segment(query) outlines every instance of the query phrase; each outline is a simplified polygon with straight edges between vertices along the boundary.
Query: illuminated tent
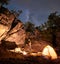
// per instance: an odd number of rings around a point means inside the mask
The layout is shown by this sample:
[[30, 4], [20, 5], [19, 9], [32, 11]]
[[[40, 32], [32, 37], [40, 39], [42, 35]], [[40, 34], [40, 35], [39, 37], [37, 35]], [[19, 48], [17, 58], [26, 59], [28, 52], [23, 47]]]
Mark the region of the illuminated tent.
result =
[[57, 55], [54, 49], [49, 45], [48, 45], [43, 49], [42, 54], [43, 56], [48, 57], [52, 59], [57, 59]]

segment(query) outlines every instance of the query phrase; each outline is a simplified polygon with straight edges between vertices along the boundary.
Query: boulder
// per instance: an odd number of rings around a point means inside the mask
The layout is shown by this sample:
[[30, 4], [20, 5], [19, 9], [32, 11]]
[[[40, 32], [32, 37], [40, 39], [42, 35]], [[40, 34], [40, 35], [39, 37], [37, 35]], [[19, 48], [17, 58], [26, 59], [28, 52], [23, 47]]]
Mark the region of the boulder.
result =
[[25, 38], [25, 31], [23, 27], [23, 23], [15, 17], [15, 15], [10, 12], [9, 13], [7, 16], [5, 13], [0, 13], [0, 41], [3, 40], [7, 41], [14, 42], [18, 45], [20, 44], [24, 44]]
[[11, 14], [8, 18], [8, 16], [2, 13], [0, 13], [0, 42], [4, 37], [5, 39], [5, 35], [6, 36], [8, 31], [10, 30], [12, 22], [13, 22], [14, 18], [15, 18], [13, 14]]
[[8, 27], [1, 24], [0, 25], [0, 41], [5, 37], [8, 31]]
[[16, 26], [12, 29], [11, 30], [7, 35], [5, 39], [7, 41], [16, 42], [17, 45], [22, 44], [24, 44], [25, 40], [25, 36], [26, 36], [24, 28], [23, 30], [23, 26], [22, 22], [19, 21], [19, 23], [17, 19], [17, 22], [18, 22]]

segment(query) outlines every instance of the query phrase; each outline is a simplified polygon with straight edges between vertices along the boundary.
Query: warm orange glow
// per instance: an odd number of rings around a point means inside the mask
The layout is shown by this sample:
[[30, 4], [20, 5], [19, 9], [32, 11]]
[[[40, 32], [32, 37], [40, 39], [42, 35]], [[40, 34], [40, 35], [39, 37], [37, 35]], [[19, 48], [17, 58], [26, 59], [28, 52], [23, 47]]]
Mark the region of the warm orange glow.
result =
[[6, 32], [8, 28], [7, 27], [0, 24], [0, 37], [3, 33], [4, 35], [5, 30]]
[[41, 56], [41, 52], [36, 52], [38, 53], [30, 53], [30, 55], [35, 56]]
[[55, 51], [51, 46], [48, 45], [43, 49], [42, 54], [43, 56], [47, 56], [51, 58], [52, 59], [57, 59], [57, 55]]
[[15, 48], [15, 52], [17, 53], [21, 53], [22, 52], [21, 48]]
[[46, 57], [47, 58], [51, 58], [53, 61], [53, 59], [57, 59], [57, 55], [55, 51], [51, 46], [47, 45], [43, 50], [42, 52], [32, 53], [34, 52], [29, 53], [29, 55], [26, 51], [22, 51], [20, 47], [19, 49], [19, 47], [14, 49], [15, 50], [10, 50], [10, 51], [18, 53], [23, 53], [21, 54], [26, 55], [37, 56], [41, 56], [42, 55]]
[[22, 51], [21, 48], [17, 47], [19, 48], [15, 48], [14, 50], [10, 50], [11, 52], [22, 53], [23, 55], [27, 55], [27, 52], [26, 51]]
[[26, 51], [22, 51], [23, 56], [24, 55], [27, 55], [27, 52]]

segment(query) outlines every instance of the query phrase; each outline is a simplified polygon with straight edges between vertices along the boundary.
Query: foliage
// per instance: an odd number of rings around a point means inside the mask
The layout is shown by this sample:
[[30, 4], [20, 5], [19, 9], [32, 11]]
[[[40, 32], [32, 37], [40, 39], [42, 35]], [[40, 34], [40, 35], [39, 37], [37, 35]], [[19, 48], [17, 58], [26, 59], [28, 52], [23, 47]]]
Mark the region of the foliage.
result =
[[52, 30], [55, 29], [55, 30], [59, 29], [60, 25], [60, 16], [58, 15], [57, 15], [56, 11], [55, 13], [51, 13], [48, 18], [47, 25], [48, 23], [48, 28], [49, 26]]
[[0, 13], [3, 13], [8, 15], [10, 13], [7, 8], [6, 8], [2, 5], [8, 5], [10, 0], [0, 0]]
[[51, 13], [48, 17], [48, 21], [41, 25], [40, 28], [41, 29], [43, 38], [44, 38], [49, 41], [54, 45], [52, 46], [57, 46], [56, 37], [57, 30], [58, 31], [60, 31], [60, 16], [56, 13], [58, 12], [53, 12], [55, 13]]
[[53, 30], [59, 30], [60, 24], [60, 15], [57, 14], [57, 12], [53, 12], [55, 13], [51, 13], [48, 17], [48, 21], [43, 24], [40, 26], [41, 30], [51, 29], [50, 30], [52, 29]]
[[0, 4], [1, 6], [6, 5], [8, 4], [10, 0], [0, 0]]
[[22, 12], [22, 10], [17, 10], [19, 11], [13, 10], [11, 10], [11, 14], [12, 12], [15, 16], [16, 17], [18, 18], [19, 16]]
[[30, 22], [26, 22], [25, 24], [25, 28], [26, 32], [34, 32], [34, 28], [36, 27], [33, 26], [35, 25]]

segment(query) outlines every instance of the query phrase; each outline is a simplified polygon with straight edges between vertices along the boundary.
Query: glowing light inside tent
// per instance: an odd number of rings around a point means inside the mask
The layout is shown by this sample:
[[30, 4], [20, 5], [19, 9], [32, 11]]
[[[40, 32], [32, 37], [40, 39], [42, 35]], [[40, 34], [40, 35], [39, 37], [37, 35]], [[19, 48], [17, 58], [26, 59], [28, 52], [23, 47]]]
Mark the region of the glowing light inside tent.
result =
[[42, 54], [43, 56], [47, 56], [51, 58], [52, 59], [57, 59], [57, 55], [54, 49], [49, 45], [48, 45], [43, 49]]
[[43, 50], [42, 52], [32, 53], [34, 52], [29, 53], [29, 55], [26, 51], [22, 51], [20, 47], [19, 49], [19, 47], [14, 49], [15, 50], [10, 50], [10, 51], [18, 53], [22, 53], [24, 55], [28, 55], [37, 56], [41, 56], [41, 55], [46, 57], [47, 58], [51, 58], [53, 61], [53, 59], [57, 59], [57, 55], [54, 49], [49, 45], [47, 45]]

